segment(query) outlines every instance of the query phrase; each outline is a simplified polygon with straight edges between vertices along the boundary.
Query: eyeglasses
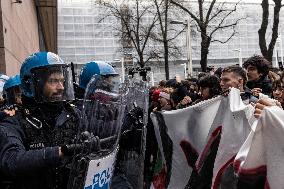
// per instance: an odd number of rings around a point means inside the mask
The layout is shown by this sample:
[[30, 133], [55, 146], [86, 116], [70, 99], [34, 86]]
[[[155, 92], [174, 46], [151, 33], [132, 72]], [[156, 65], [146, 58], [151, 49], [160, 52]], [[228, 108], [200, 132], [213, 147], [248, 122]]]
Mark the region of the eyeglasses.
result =
[[51, 78], [47, 80], [47, 83], [51, 84], [51, 85], [64, 84], [65, 80], [64, 78], [59, 79]]

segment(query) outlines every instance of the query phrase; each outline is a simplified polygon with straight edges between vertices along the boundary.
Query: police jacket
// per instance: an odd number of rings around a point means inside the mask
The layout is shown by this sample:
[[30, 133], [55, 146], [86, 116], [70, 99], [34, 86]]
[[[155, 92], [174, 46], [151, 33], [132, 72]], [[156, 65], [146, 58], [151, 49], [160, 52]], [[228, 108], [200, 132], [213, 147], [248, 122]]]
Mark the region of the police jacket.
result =
[[55, 109], [53, 114], [49, 113], [48, 109], [34, 108], [23, 108], [17, 112], [15, 116], [5, 118], [0, 124], [0, 168], [1, 174], [10, 179], [13, 180], [13, 187], [19, 189], [52, 189], [56, 188], [65, 189], [67, 184], [69, 173], [69, 165], [70, 161], [67, 159], [61, 159], [59, 156], [59, 146], [66, 144], [74, 143], [79, 127], [79, 122], [80, 113], [68, 104], [64, 104], [59, 109]]

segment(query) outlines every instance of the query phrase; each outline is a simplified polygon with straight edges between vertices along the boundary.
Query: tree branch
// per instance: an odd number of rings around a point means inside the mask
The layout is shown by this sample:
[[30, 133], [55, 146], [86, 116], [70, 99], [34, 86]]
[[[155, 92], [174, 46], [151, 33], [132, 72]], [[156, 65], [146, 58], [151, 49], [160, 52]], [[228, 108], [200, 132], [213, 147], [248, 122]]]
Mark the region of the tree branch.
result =
[[216, 8], [218, 10], [215, 12], [216, 13], [212, 15], [211, 18], [207, 19], [206, 25], [207, 23], [207, 26], [210, 22], [211, 21], [216, 17], [220, 15], [221, 13], [226, 11], [227, 10], [223, 9], [223, 7], [225, 3], [226, 2], [220, 3], [219, 2], [219, 7], [221, 3], [221, 7], [219, 8], [220, 7]]
[[269, 5], [268, 0], [263, 0], [261, 4], [263, 10], [262, 17], [262, 21], [260, 29], [258, 30], [259, 38], [259, 44], [262, 55], [265, 57], [267, 56], [267, 50], [266, 37], [266, 32], [268, 24], [269, 12]]
[[186, 8], [180, 4], [174, 1], [175, 0], [170, 0], [171, 3], [180, 8], [189, 14], [193, 20], [194, 19], [198, 24], [199, 26], [201, 22], [200, 23], [200, 19], [199, 19], [190, 11]]
[[230, 10], [230, 12], [229, 12], [224, 16], [216, 27], [209, 35], [211, 38], [213, 34], [220, 29], [228, 28], [234, 26], [236, 26], [240, 20], [242, 20], [246, 18], [241, 18], [237, 19], [234, 23], [226, 25], [222, 25], [226, 19], [227, 18], [234, 12], [236, 11], [236, 7], [238, 3], [236, 3], [234, 9]]
[[210, 5], [209, 10], [208, 9], [205, 21], [205, 24], [208, 24], [209, 20], [209, 18], [213, 9], [214, 5], [216, 1], [217, 0], [213, 0]]
[[[203, 0], [198, 0], [199, 12], [200, 22], [204, 23], [202, 22], [204, 21], [203, 14]], [[214, 1], [216, 0], [212, 0]]]
[[270, 60], [270, 56], [272, 60], [274, 46], [275, 46], [278, 36], [279, 17], [279, 15], [281, 7], [281, 1], [273, 0], [275, 4], [274, 9], [274, 16], [273, 21], [272, 34], [270, 43], [268, 49], [268, 54]]
[[235, 31], [235, 28], [232, 33], [229, 38], [228, 37], [225, 41], [217, 40], [213, 40], [210, 42], [214, 43], [212, 42], [218, 42], [224, 44], [228, 42], [233, 36], [236, 36], [234, 35], [238, 32]]

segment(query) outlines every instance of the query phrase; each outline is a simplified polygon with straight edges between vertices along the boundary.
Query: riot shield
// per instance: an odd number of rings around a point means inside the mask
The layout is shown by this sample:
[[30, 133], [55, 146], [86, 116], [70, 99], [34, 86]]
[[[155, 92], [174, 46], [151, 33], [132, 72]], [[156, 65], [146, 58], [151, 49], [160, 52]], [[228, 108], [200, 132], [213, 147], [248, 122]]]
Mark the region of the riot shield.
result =
[[90, 189], [103, 188], [108, 189], [110, 186], [113, 174], [118, 148], [118, 143], [120, 138], [121, 128], [125, 107], [122, 102], [122, 94], [120, 94], [118, 79], [116, 76], [103, 76], [95, 75], [88, 84], [85, 94], [82, 110], [83, 115], [82, 118], [84, 129], [79, 132], [77, 146], [81, 146], [83, 148], [76, 148], [81, 151], [76, 153], [77, 154], [73, 159], [68, 187], [70, 189]]
[[136, 80], [127, 82], [124, 90], [128, 92], [127, 93], [124, 99], [126, 104], [126, 113], [123, 120], [121, 139], [119, 144], [120, 148], [118, 156], [117, 166], [115, 171], [120, 173], [124, 175], [133, 188], [143, 188], [144, 172], [144, 162], [146, 143], [146, 127], [148, 115], [148, 88], [146, 82]]

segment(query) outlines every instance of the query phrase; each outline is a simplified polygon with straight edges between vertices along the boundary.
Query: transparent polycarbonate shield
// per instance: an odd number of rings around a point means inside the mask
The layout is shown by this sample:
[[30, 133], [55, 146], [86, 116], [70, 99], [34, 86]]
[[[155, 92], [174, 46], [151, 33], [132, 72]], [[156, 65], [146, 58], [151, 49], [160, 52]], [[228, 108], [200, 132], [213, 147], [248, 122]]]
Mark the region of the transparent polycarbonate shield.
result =
[[126, 113], [123, 121], [122, 132], [120, 142], [120, 150], [118, 156], [118, 166], [120, 170], [127, 178], [127, 179], [131, 184], [133, 188], [143, 188], [144, 176], [144, 162], [146, 143], [146, 127], [148, 115], [148, 86], [146, 82], [137, 80], [130, 80], [125, 83], [124, 90], [127, 91], [124, 100], [127, 105], [126, 109], [127, 113]]
[[50, 102], [67, 101], [74, 100], [74, 92], [72, 80], [72, 73], [71, 69], [68, 65], [64, 65], [60, 64], [61, 65], [53, 65], [36, 68], [31, 71], [33, 75], [33, 80], [35, 99], [38, 102]]
[[136, 106], [142, 109], [143, 111], [143, 121], [144, 125], [146, 125], [148, 120], [148, 116], [149, 98], [149, 90], [148, 83], [144, 81], [140, 80], [130, 80], [125, 84], [125, 88], [124, 86], [126, 92], [124, 96], [125, 101], [127, 110], [131, 110], [135, 108], [133, 107]]
[[5, 82], [10, 78], [8, 76], [4, 75], [0, 75], [0, 97], [3, 97], [3, 89]]
[[88, 85], [86, 90], [83, 105], [83, 113], [86, 121], [85, 125], [86, 125], [85, 131], [86, 130], [94, 136], [98, 137], [101, 141], [100, 146], [100, 150], [103, 152], [111, 152], [117, 147], [120, 135], [121, 130], [122, 120], [124, 113], [125, 107], [122, 102], [122, 96], [120, 89], [119, 77], [115, 76], [105, 76], [95, 75], [91, 80]]
[[85, 92], [82, 109], [82, 121], [84, 126], [82, 130], [79, 130], [77, 146], [80, 146], [79, 154], [73, 158], [73, 164], [68, 185], [70, 189], [81, 189], [104, 188], [109, 189], [115, 169], [115, 164], [119, 147], [118, 147], [121, 131], [122, 119], [124, 114], [125, 106], [122, 102], [123, 93], [121, 94], [119, 78], [113, 75], [109, 76], [94, 75], [88, 84]]

